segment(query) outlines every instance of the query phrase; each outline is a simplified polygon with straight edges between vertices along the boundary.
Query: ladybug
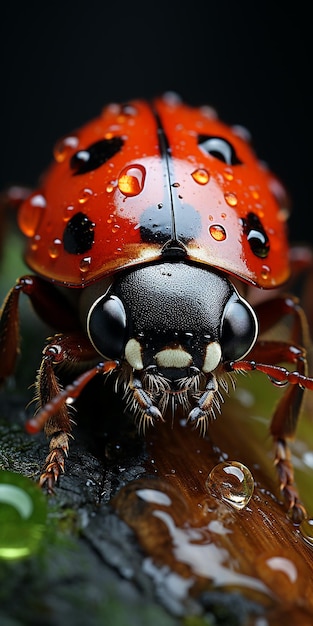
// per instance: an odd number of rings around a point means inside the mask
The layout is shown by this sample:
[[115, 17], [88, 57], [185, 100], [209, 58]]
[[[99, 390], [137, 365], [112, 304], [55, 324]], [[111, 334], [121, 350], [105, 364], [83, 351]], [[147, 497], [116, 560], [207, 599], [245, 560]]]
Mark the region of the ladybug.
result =
[[[44, 427], [51, 445], [39, 482], [51, 492], [63, 470], [71, 435], [70, 402], [78, 397], [85, 385], [96, 376], [116, 375], [116, 389], [122, 388], [126, 404], [141, 428], [165, 420], [167, 407], [183, 406], [187, 420], [204, 433], [209, 420], [219, 411], [223, 393], [227, 393], [231, 373], [261, 370], [276, 384], [288, 386], [275, 411], [270, 428], [275, 446], [275, 462], [283, 495], [295, 521], [306, 514], [295, 487], [287, 441], [295, 431], [305, 387], [313, 390], [313, 378], [308, 378], [305, 345], [306, 323], [297, 299], [282, 294], [279, 288], [289, 279], [290, 269], [286, 224], [286, 195], [282, 186], [257, 157], [243, 128], [226, 126], [211, 107], [189, 107], [171, 93], [150, 102], [140, 100], [106, 106], [100, 116], [58, 142], [54, 151], [54, 162], [40, 180], [40, 187], [21, 203], [18, 214], [19, 227], [28, 239], [25, 261], [34, 273], [20, 278], [9, 293], [3, 305], [0, 330], [0, 377], [2, 381], [13, 372], [18, 351], [18, 303], [20, 292], [27, 295], [39, 316], [59, 332], [47, 340], [36, 382], [39, 410], [25, 425], [32, 434]], [[291, 320], [291, 342], [261, 336], [287, 314]], [[253, 287], [262, 290], [275, 289], [273, 299], [262, 300], [253, 308], [247, 295]], [[65, 365], [74, 381], [63, 388], [60, 381]], [[294, 372], [278, 365], [283, 362], [296, 367]]]

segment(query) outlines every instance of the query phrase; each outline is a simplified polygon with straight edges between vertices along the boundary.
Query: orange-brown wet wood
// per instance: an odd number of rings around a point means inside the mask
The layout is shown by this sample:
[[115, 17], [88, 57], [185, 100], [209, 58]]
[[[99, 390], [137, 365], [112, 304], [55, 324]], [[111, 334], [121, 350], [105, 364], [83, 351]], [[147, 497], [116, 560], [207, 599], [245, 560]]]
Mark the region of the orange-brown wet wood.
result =
[[[272, 463], [273, 457], [269, 437], [267, 441], [266, 425], [260, 438], [258, 419], [248, 417], [251, 411], [232, 398], [224, 406], [223, 414], [209, 426], [208, 437], [200, 437], [199, 432], [184, 424], [179, 413], [147, 433], [147, 475], [123, 488], [114, 498], [113, 505], [120, 515], [135, 532], [143, 549], [156, 568], [168, 568], [177, 574], [190, 595], [197, 597], [206, 590], [238, 591], [248, 600], [253, 600], [263, 606], [269, 624], [295, 624], [308, 625], [313, 623], [313, 547], [304, 540], [298, 528], [293, 525], [280, 498], [275, 472]], [[254, 495], [244, 509], [238, 511], [205, 486], [207, 478], [214, 465], [227, 458], [231, 461], [239, 461], [249, 467], [255, 482]]]

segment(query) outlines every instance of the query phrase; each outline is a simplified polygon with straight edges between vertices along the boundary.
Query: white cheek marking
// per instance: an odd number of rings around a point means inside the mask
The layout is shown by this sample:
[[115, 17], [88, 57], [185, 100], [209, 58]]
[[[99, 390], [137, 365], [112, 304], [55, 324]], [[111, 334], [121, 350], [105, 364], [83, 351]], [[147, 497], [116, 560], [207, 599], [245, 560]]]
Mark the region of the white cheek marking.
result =
[[221, 347], [217, 341], [207, 344], [206, 351], [204, 361], [202, 368], [203, 373], [207, 373], [212, 372], [218, 365], [221, 359]]
[[181, 348], [173, 349], [168, 348], [158, 352], [155, 356], [158, 367], [165, 368], [184, 368], [189, 367], [192, 363], [192, 359], [191, 355]]
[[129, 364], [136, 370], [143, 370], [143, 365], [141, 353], [141, 347], [139, 342], [135, 339], [130, 339], [127, 343], [125, 349], [125, 357]]

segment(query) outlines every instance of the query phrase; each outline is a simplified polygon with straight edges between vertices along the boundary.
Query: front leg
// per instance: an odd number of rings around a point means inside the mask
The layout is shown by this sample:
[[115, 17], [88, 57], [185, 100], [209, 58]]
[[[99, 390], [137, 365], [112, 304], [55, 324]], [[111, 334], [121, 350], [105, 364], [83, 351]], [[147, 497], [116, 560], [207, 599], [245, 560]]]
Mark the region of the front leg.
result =
[[53, 328], [58, 327], [62, 332], [73, 331], [77, 331], [79, 328], [75, 313], [61, 292], [52, 284], [37, 276], [25, 275], [18, 279], [16, 284], [10, 291], [5, 299], [3, 306], [0, 312], [0, 384], [9, 376], [14, 372], [16, 361], [20, 351], [19, 320], [19, 301], [21, 293], [28, 296], [34, 309], [42, 320]]
[[290, 450], [285, 438], [276, 438], [275, 443], [275, 459], [274, 463], [276, 467], [280, 483], [280, 488], [287, 504], [292, 519], [296, 524], [301, 522], [307, 515], [306, 509], [301, 502], [294, 480], [294, 473]]
[[[49, 418], [44, 427], [46, 436], [50, 439], [49, 452], [40, 476], [39, 483], [41, 487], [45, 486], [49, 494], [53, 492], [55, 483], [57, 482], [60, 474], [64, 472], [65, 459], [68, 453], [69, 445], [69, 439], [72, 427], [72, 421], [69, 414], [69, 407], [64, 403], [55, 415]], [[55, 374], [52, 352], [54, 346], [51, 343], [45, 350], [36, 383], [37, 395], [40, 407], [44, 406], [60, 393], [61, 387]]]
[[132, 375], [128, 384], [129, 390], [131, 392], [133, 403], [133, 407], [135, 411], [138, 407], [140, 417], [138, 427], [140, 431], [141, 427], [144, 433], [147, 425], [153, 425], [156, 420], [164, 421], [162, 414], [158, 408], [154, 404], [151, 395], [144, 389], [140, 378], [137, 371], [137, 377]]
[[[50, 441], [49, 452], [39, 480], [40, 486], [45, 486], [48, 492], [52, 493], [60, 474], [64, 472], [65, 459], [68, 453], [73, 421], [70, 414], [71, 409], [66, 402], [67, 398], [64, 394], [55, 372], [56, 367], [67, 364], [73, 369], [77, 368], [78, 363], [83, 363], [95, 358], [95, 353], [89, 342], [84, 335], [76, 334], [74, 335], [57, 335], [48, 343], [43, 352], [43, 356], [36, 383], [36, 394], [39, 404], [39, 410], [33, 419], [28, 422], [28, 431], [36, 430], [34, 426], [40, 415], [45, 414], [44, 430]], [[55, 399], [61, 397], [60, 402], [55, 406]], [[55, 407], [50, 412], [48, 407]]]
[[306, 317], [296, 298], [282, 295], [270, 303], [257, 307], [257, 311], [261, 324], [261, 332], [267, 327], [268, 321], [274, 323], [286, 314], [291, 320], [290, 334], [291, 338], [290, 343], [286, 343], [277, 341], [259, 342], [256, 347], [257, 354], [252, 355], [259, 361], [264, 362], [265, 353], [267, 354], [269, 363], [280, 363], [284, 362], [294, 364], [297, 372], [305, 381], [306, 385], [296, 384], [288, 387], [277, 406], [271, 421], [270, 430], [274, 443], [275, 457], [274, 461], [279, 481], [280, 489], [294, 523], [300, 522], [307, 514], [301, 502], [294, 480], [294, 473], [288, 441], [294, 438], [304, 396], [304, 386], [310, 387], [308, 376], [308, 368], [305, 348], [310, 345], [309, 331]]
[[219, 402], [217, 398], [218, 390], [218, 383], [216, 378], [212, 373], [208, 375], [206, 387], [204, 391], [198, 399], [194, 408], [190, 412], [187, 419], [202, 431], [201, 432], [205, 433], [209, 419], [213, 415], [214, 417], [214, 405], [219, 411]]

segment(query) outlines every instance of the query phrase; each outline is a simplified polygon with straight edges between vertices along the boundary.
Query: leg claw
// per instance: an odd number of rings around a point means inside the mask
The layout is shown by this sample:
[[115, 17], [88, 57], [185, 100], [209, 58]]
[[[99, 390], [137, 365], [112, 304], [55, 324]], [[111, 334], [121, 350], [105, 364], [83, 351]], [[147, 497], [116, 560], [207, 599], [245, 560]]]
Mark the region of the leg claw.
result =
[[64, 473], [64, 465], [66, 453], [62, 448], [58, 448], [52, 450], [48, 456], [39, 480], [39, 486], [46, 489], [49, 494], [54, 494], [54, 488], [58, 480], [61, 473]]

